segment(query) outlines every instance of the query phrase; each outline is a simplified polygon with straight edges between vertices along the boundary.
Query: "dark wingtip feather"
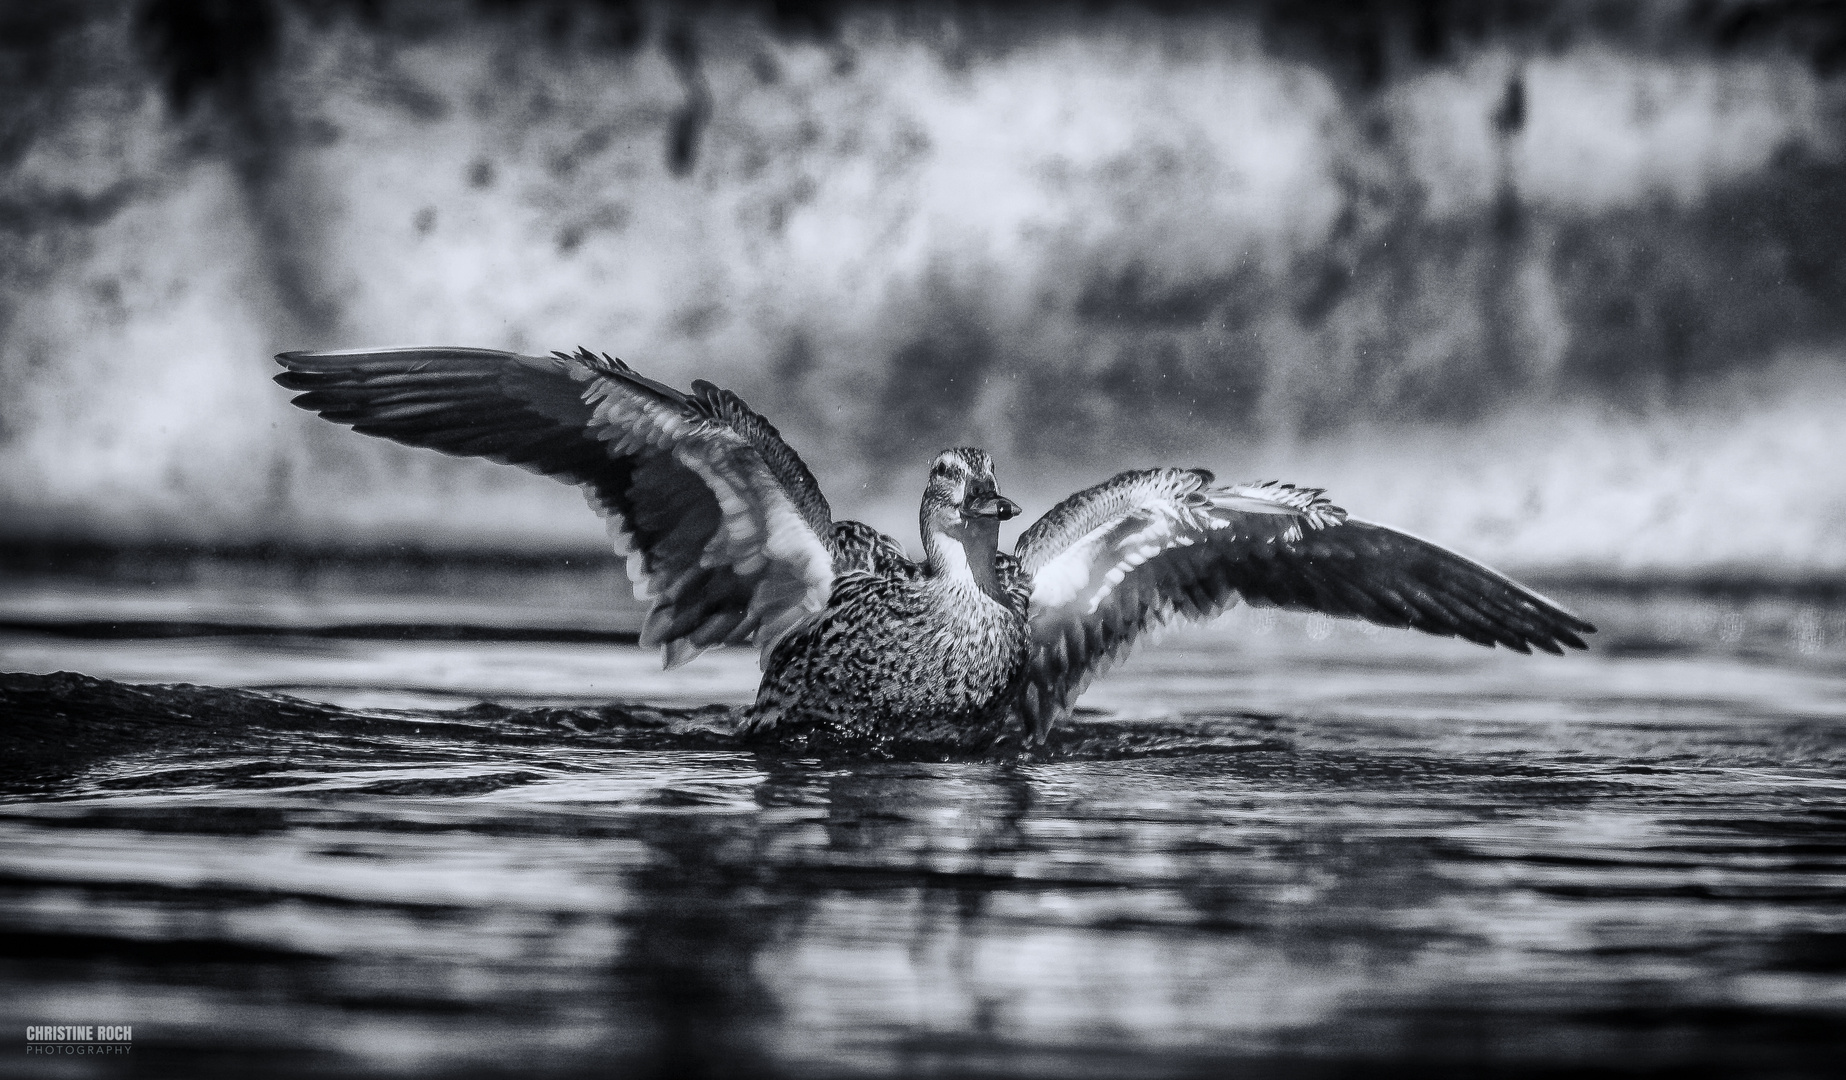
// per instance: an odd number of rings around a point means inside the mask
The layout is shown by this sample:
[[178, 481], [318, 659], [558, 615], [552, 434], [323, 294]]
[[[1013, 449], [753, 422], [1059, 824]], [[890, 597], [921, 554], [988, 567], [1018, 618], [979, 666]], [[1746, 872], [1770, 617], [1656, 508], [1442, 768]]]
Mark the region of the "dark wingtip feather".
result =
[[1594, 634], [1598, 630], [1593, 624], [1529, 590], [1525, 590], [1529, 594], [1527, 602], [1537, 604], [1538, 614], [1546, 617], [1543, 628], [1548, 636], [1542, 640], [1535, 634], [1531, 638], [1549, 653], [1562, 656], [1562, 646], [1578, 650], [1587, 650], [1588, 645], [1578, 634]]

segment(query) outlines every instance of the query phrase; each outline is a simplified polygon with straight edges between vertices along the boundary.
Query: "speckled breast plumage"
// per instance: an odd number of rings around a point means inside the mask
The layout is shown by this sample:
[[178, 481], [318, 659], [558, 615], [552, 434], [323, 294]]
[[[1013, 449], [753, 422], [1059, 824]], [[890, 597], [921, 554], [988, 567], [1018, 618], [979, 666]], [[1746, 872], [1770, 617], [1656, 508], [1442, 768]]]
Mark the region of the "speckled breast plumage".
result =
[[772, 652], [756, 702], [745, 712], [744, 729], [788, 744], [813, 749], [931, 744], [964, 749], [992, 743], [1002, 732], [1010, 705], [1020, 686], [1029, 650], [1024, 591], [1016, 560], [1001, 555], [1000, 566], [1008, 597], [1000, 601], [971, 585], [925, 574], [919, 567], [901, 573], [853, 573], [838, 580], [826, 609], [789, 633]]
[[546, 357], [440, 346], [280, 355], [280, 383], [299, 393], [293, 403], [357, 431], [452, 454], [487, 457], [578, 485], [608, 521], [639, 595], [650, 600], [640, 637], [674, 667], [713, 647], [754, 644], [763, 654], [765, 676], [739, 732], [793, 749], [880, 754], [986, 751], [1017, 731], [1024, 744], [1042, 743], [1093, 676], [1126, 655], [1138, 636], [1179, 621], [1209, 619], [1239, 602], [1349, 617], [1528, 652], [1581, 648], [1593, 626], [1493, 570], [1418, 538], [1347, 516], [1318, 491], [1273, 482], [1219, 486], [1205, 469], [1131, 470], [1067, 497], [1019, 537], [1012, 556], [999, 553], [999, 529], [1021, 509], [999, 493], [991, 456], [975, 446], [946, 449], [932, 463], [918, 511], [924, 559], [915, 563], [896, 540], [861, 522], [837, 521], [813, 474], [769, 422], [729, 391], [695, 380], [688, 393], [646, 377], [610, 355], [556, 353]]

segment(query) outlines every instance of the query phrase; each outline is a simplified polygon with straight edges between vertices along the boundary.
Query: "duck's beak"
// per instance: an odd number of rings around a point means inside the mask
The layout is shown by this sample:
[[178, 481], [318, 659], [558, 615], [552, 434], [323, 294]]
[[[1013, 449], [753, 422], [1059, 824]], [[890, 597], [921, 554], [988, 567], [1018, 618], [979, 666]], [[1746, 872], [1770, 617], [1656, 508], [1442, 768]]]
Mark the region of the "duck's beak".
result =
[[993, 518], [1003, 521], [1011, 519], [1020, 513], [1020, 506], [995, 492], [978, 494], [968, 499], [963, 508], [963, 516]]

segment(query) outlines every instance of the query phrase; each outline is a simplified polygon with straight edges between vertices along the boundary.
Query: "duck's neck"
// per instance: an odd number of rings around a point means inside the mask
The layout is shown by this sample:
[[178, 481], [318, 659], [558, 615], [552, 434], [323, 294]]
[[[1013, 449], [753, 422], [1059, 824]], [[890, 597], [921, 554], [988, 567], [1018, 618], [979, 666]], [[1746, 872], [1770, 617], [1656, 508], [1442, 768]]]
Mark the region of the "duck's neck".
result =
[[948, 529], [937, 529], [925, 524], [923, 538], [926, 556], [925, 567], [930, 576], [976, 587], [997, 601], [1005, 602], [1006, 595], [999, 581], [996, 566], [999, 526], [998, 520], [976, 519]]

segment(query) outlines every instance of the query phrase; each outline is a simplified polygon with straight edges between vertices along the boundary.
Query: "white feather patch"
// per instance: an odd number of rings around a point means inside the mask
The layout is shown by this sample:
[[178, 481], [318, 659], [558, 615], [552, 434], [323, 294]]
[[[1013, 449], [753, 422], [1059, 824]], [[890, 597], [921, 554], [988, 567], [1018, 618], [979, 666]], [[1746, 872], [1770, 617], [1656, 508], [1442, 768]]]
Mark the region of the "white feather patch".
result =
[[1089, 544], [1080, 542], [1066, 550], [1041, 568], [1034, 577], [1030, 603], [1033, 610], [1061, 608], [1075, 598], [1088, 585], [1092, 575], [1089, 554]]
[[634, 551], [627, 555], [625, 562], [625, 571], [632, 583], [634, 598], [639, 601], [647, 601], [652, 594], [650, 582], [645, 569], [645, 558], [642, 552]]
[[[725, 425], [686, 416], [673, 407], [623, 391], [615, 382], [601, 381], [586, 392], [597, 419], [596, 434], [617, 457], [668, 452], [703, 483], [719, 505], [719, 526], [700, 552], [699, 565], [705, 568], [727, 567], [752, 585], [749, 614], [726, 638], [727, 643], [741, 642], [763, 625], [776, 630], [758, 638], [766, 649], [778, 635], [808, 614], [822, 609], [831, 590], [832, 558], [823, 541], [790, 502], [780, 484], [742, 437]], [[656, 632], [671, 622], [673, 604], [658, 597], [646, 569], [646, 559], [624, 523], [610, 517], [609, 529], [617, 554], [626, 556], [626, 568], [638, 599], [656, 598], [646, 624]], [[703, 650], [682, 640], [666, 643], [669, 667], [684, 663]], [[676, 596], [670, 582], [665, 593]]]

